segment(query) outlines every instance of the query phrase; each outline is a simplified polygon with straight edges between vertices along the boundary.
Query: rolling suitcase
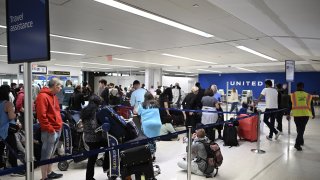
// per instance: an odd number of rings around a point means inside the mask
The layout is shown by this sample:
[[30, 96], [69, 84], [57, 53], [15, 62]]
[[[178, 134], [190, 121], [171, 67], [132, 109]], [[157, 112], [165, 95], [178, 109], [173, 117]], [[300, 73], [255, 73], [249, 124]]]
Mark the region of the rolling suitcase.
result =
[[[249, 117], [239, 120], [238, 134], [241, 139], [244, 139], [252, 142], [257, 141], [257, 132], [258, 120], [258, 116], [252, 116], [250, 117]], [[246, 114], [241, 114], [238, 116], [239, 118], [249, 116]]]
[[233, 122], [227, 122], [229, 123], [225, 123], [223, 132], [223, 136], [224, 146], [238, 146], [239, 144], [237, 138], [237, 130], [235, 126], [235, 123]]
[[142, 145], [144, 146], [140, 146], [124, 150], [120, 152], [121, 162], [121, 173], [122, 177], [126, 177], [131, 175], [134, 174], [136, 175], [136, 180], [140, 178], [142, 174], [145, 176], [146, 180], [149, 179], [155, 179], [154, 166], [153, 168], [151, 152], [148, 146], [146, 145]]

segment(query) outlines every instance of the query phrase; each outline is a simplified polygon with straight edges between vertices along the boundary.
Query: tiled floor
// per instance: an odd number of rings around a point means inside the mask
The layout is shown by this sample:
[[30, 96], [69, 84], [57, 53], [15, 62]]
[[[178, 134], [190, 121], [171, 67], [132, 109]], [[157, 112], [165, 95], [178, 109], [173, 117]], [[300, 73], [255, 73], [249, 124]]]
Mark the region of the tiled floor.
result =
[[[268, 128], [262, 124], [261, 144], [261, 148], [267, 152], [264, 154], [256, 154], [249, 151], [253, 148], [256, 148], [256, 143], [240, 141], [240, 146], [231, 148], [222, 146], [222, 141], [217, 141], [221, 145], [224, 161], [215, 180], [235, 180], [233, 179], [245, 180], [253, 179], [262, 180], [276, 179], [283, 180], [316, 180], [320, 179], [320, 121], [319, 117], [313, 120], [309, 120], [305, 134], [305, 145], [302, 152], [297, 152], [293, 147], [296, 135], [295, 126], [292, 120], [291, 129], [292, 134], [288, 135], [287, 120], [283, 119], [284, 129], [284, 135], [280, 136], [279, 140], [268, 141], [265, 137]], [[158, 150], [156, 155], [157, 157], [156, 164], [160, 165], [162, 172], [157, 178], [159, 180], [183, 180], [187, 179], [186, 173], [177, 167], [177, 163], [184, 156], [186, 144], [181, 141], [161, 142], [157, 143]], [[77, 164], [72, 164], [68, 171], [64, 172], [64, 179], [85, 180], [85, 162]], [[100, 167], [96, 167], [96, 172], [95, 179], [100, 180], [108, 179]], [[5, 176], [0, 179], [14, 180], [25, 179], [7, 176]], [[35, 179], [40, 179], [40, 172], [38, 168], [35, 173]], [[193, 180], [207, 179], [203, 177], [192, 175]]]

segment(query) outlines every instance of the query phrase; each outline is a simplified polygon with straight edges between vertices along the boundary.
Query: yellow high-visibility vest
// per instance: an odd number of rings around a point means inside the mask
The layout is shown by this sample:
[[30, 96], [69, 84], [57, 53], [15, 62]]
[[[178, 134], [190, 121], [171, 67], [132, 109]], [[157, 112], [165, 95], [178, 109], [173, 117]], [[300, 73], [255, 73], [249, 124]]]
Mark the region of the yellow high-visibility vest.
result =
[[307, 116], [312, 117], [311, 105], [311, 101], [312, 99], [311, 95], [303, 91], [297, 91], [291, 94], [292, 108], [292, 116], [296, 117], [303, 116]]

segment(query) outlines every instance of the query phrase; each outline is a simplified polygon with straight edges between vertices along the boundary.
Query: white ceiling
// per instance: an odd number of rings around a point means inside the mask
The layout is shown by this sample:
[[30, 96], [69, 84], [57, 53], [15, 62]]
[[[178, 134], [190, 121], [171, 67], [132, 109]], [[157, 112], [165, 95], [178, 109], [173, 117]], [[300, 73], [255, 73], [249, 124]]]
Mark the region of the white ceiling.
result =
[[[136, 66], [131, 70], [141, 70], [147, 67], [175, 71], [201, 73], [209, 73], [198, 69], [218, 71], [222, 73], [249, 73], [234, 67], [242, 67], [259, 72], [284, 72], [284, 60], [296, 60], [296, 71], [320, 71], [320, 63], [312, 60], [320, 60], [320, 25], [319, 21], [320, 15], [320, 0], [267, 0], [261, 1], [247, 0], [123, 0], [122, 2], [214, 35], [214, 38], [207, 38], [178, 29], [90, 0], [50, 0], [50, 30], [52, 34], [108, 43], [131, 47], [133, 49], [127, 49], [51, 37], [51, 50], [84, 54], [86, 56], [79, 56], [59, 54], [52, 54], [52, 61], [41, 63], [46, 65], [61, 64], [74, 66], [92, 67], [112, 68], [109, 70], [105, 69], [100, 71], [129, 71], [128, 67], [119, 66]], [[242, 45], [250, 48], [279, 60], [281, 62], [273, 62], [236, 48], [235, 45]], [[217, 65], [164, 56], [163, 53], [171, 54], [194, 59], [218, 63]], [[5, 25], [5, 0], [0, 0], [0, 25]], [[0, 28], [0, 44], [6, 45], [6, 33], [4, 28]], [[117, 58], [141, 61], [142, 63], [115, 60]], [[80, 62], [102, 63], [107, 65], [95, 65], [81, 64]], [[0, 55], [6, 54], [6, 48], [0, 47]], [[106, 55], [113, 55], [113, 61], [107, 61]], [[165, 64], [169, 66], [161, 66], [149, 63]], [[195, 3], [199, 7], [194, 7]]]

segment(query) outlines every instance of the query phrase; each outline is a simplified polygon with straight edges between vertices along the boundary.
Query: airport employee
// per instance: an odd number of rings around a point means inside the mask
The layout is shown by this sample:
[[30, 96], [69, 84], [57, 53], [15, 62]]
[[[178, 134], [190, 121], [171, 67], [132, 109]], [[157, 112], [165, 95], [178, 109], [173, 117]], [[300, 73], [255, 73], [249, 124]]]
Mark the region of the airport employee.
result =
[[[315, 118], [314, 107], [313, 108], [312, 96], [304, 91], [304, 83], [300, 82], [297, 85], [297, 91], [291, 94], [291, 105], [292, 103], [291, 110], [291, 114], [294, 118], [294, 123], [295, 121], [297, 131], [297, 135], [296, 142], [294, 147], [299, 151], [302, 151], [301, 145], [302, 146], [304, 145], [304, 141], [303, 137], [305, 130], [306, 125], [309, 119], [309, 117]], [[290, 116], [288, 114], [288, 120], [290, 120]]]

